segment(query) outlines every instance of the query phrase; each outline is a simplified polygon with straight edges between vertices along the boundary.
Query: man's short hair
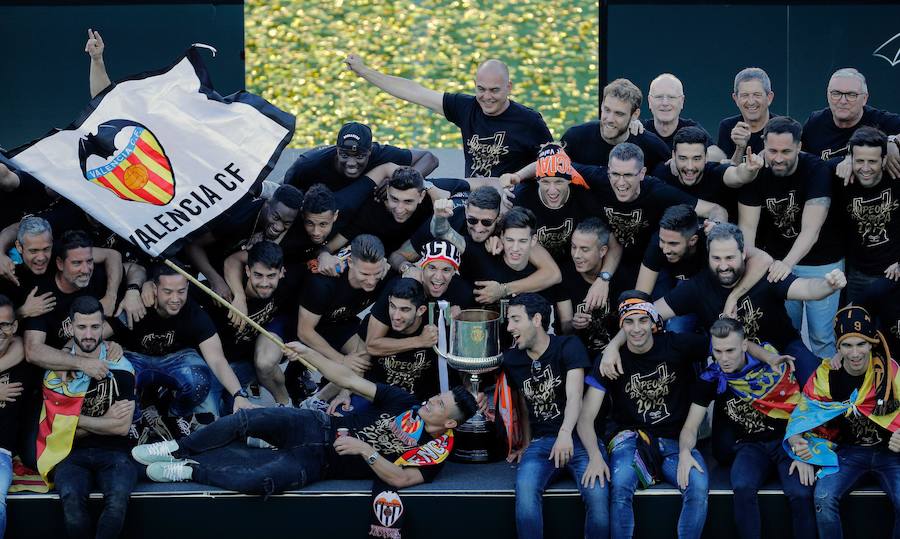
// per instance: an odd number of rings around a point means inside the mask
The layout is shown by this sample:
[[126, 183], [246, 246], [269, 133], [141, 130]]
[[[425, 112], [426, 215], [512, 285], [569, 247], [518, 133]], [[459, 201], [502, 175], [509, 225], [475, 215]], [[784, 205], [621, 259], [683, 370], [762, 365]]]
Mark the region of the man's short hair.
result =
[[22, 219], [19, 225], [16, 239], [20, 244], [24, 244], [24, 238], [26, 235], [33, 236], [41, 235], [45, 233], [50, 234], [51, 239], [52, 241], [52, 230], [51, 226], [47, 220], [38, 216], [29, 216]]
[[853, 78], [858, 80], [861, 84], [861, 93], [868, 94], [867, 87], [866, 78], [861, 72], [854, 68], [842, 68], [835, 71], [829, 79], [829, 83], [832, 78]]
[[251, 268], [254, 264], [259, 263], [268, 268], [275, 269], [281, 269], [284, 265], [283, 249], [277, 243], [267, 240], [258, 242], [251, 247], [248, 251], [248, 255], [247, 266]]
[[102, 306], [98, 300], [92, 296], [86, 295], [82, 295], [75, 299], [70, 306], [68, 315], [70, 320], [74, 320], [75, 314], [91, 315], [98, 312], [102, 312]]
[[466, 389], [462, 385], [457, 385], [451, 389], [457, 409], [459, 410], [459, 415], [455, 418], [458, 424], [466, 423], [478, 410], [477, 402], [474, 396]]
[[299, 189], [292, 185], [288, 184], [283, 184], [274, 191], [271, 200], [273, 203], [278, 202], [291, 209], [299, 211], [301, 207], [303, 199], [303, 193]]
[[526, 314], [529, 319], [533, 318], [535, 314], [540, 314], [542, 318], [541, 324], [545, 332], [549, 327], [551, 312], [551, 304], [542, 296], [535, 293], [523, 293], [512, 298], [509, 303], [508, 307], [519, 305], [525, 309]]
[[607, 225], [598, 217], [590, 217], [579, 222], [575, 229], [575, 232], [594, 235], [596, 238], [599, 246], [603, 246], [608, 244], [610, 235], [610, 231]]
[[640, 89], [628, 79], [619, 78], [606, 85], [603, 90], [603, 99], [610, 96], [626, 102], [630, 105], [632, 114], [642, 106], [642, 93]]
[[801, 141], [802, 127], [800, 123], [790, 117], [784, 116], [778, 116], [770, 119], [766, 124], [763, 130], [763, 139], [769, 134], [791, 134], [794, 143], [798, 143]]
[[81, 248], [93, 248], [93, 242], [90, 236], [85, 232], [81, 230], [70, 230], [63, 233], [59, 241], [54, 243], [54, 249], [57, 257], [64, 261], [66, 260], [70, 250]]
[[397, 299], [405, 299], [410, 301], [415, 308], [425, 305], [427, 302], [423, 285], [415, 279], [409, 278], [400, 278], [391, 287], [388, 295]]
[[411, 167], [402, 167], [393, 172], [388, 182], [389, 187], [403, 191], [411, 189], [415, 189], [420, 192], [424, 190], [424, 179], [421, 172]]
[[534, 214], [530, 209], [518, 206], [514, 206], [506, 214], [501, 217], [496, 228], [498, 234], [503, 234], [507, 229], [528, 228], [532, 236], [536, 230], [536, 219]]
[[336, 199], [333, 192], [323, 184], [317, 182], [309, 188], [303, 198], [302, 205], [302, 212], [310, 214], [319, 214], [331, 211], [336, 211], [338, 208]]
[[770, 79], [767, 73], [763, 69], [756, 67], [748, 67], [737, 73], [734, 80], [733, 93], [738, 95], [738, 88], [741, 83], [753, 80], [758, 80], [761, 84], [766, 94], [767, 94], [772, 92]]
[[637, 161], [637, 168], [639, 169], [644, 166], [644, 154], [641, 148], [633, 143], [625, 142], [617, 144], [610, 152], [609, 157], [610, 162], [613, 158], [625, 162], [633, 160]]
[[709, 143], [709, 138], [705, 130], [695, 126], [688, 126], [677, 130], [673, 138], [673, 149], [677, 148], [677, 144], [702, 144], [705, 148]]
[[[151, 278], [156, 285], [160, 285], [160, 277], [165, 276], [177, 275], [181, 276], [181, 274], [173, 268], [163, 263], [156, 263], [151, 269]], [[176, 262], [173, 263], [180, 265], [178, 266], [183, 267]]]
[[849, 152], [852, 158], [853, 147], [877, 147], [881, 149], [881, 157], [887, 156], [887, 135], [883, 132], [876, 128], [868, 126], [864, 126], [857, 129], [849, 139]]
[[720, 339], [727, 338], [730, 334], [735, 333], [739, 335], [742, 340], [746, 334], [742, 323], [738, 320], [728, 317], [717, 319], [710, 328], [709, 332], [711, 337], [720, 338]]
[[700, 226], [699, 219], [696, 213], [692, 207], [686, 204], [679, 204], [667, 208], [661, 217], [659, 226], [660, 228], [677, 232], [687, 239], [698, 233]]
[[740, 228], [736, 225], [732, 223], [717, 223], [707, 234], [707, 249], [713, 241], [725, 241], [731, 239], [736, 241], [739, 251], [743, 252], [744, 248], [744, 236]]
[[351, 244], [351, 255], [353, 260], [360, 262], [376, 263], [382, 260], [385, 256], [385, 250], [382, 241], [375, 236], [368, 234], [362, 234], [354, 238]]
[[11, 299], [7, 295], [0, 294], [0, 310], [4, 307], [9, 307], [12, 312], [13, 320], [17, 319], [16, 318], [16, 310], [15, 305]]
[[467, 202], [467, 205], [481, 209], [490, 210], [499, 210], [501, 205], [501, 195], [495, 188], [488, 186], [481, 186], [470, 192]]

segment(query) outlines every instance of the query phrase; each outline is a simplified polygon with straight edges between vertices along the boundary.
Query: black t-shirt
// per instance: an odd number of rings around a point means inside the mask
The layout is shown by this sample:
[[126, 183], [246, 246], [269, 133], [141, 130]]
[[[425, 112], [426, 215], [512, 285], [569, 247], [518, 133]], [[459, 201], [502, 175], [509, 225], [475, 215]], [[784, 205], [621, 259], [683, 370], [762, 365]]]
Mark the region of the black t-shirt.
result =
[[26, 172], [14, 169], [10, 169], [19, 176], [19, 186], [12, 191], [0, 191], [0, 228], [4, 228], [9, 225], [18, 222], [25, 216], [39, 212], [48, 206], [52, 200], [42, 183]]
[[652, 117], [642, 120], [641, 122], [645, 129], [660, 138], [668, 147], [670, 151], [674, 149], [674, 145], [673, 143], [675, 134], [681, 129], [685, 127], [697, 127], [707, 134], [708, 141], [707, 146], [708, 148], [713, 143], [711, 137], [706, 129], [698, 122], [692, 119], [679, 117], [676, 129], [669, 136], [665, 137], [661, 136], [657, 130], [654, 123], [654, 119]]
[[[421, 437], [416, 444], [409, 444], [396, 435], [396, 417], [419, 405], [421, 401], [405, 390], [384, 384], [378, 383], [372, 405], [362, 411], [350, 413], [342, 417], [332, 417], [331, 424], [333, 434], [340, 428], [349, 428], [349, 435], [354, 436], [371, 445], [389, 462], [394, 462], [407, 451], [427, 443], [433, 439], [427, 432], [423, 432]], [[356, 455], [348, 456], [338, 456], [331, 447], [329, 453], [331, 473], [336, 477], [346, 479], [370, 478], [375, 475], [371, 468], [362, 457]], [[442, 469], [443, 463], [418, 467], [426, 483], [430, 483]]]
[[568, 371], [575, 369], [588, 369], [591, 365], [585, 349], [580, 340], [573, 336], [554, 336], [550, 337], [549, 347], [535, 360], [531, 360], [526, 351], [515, 348], [507, 350], [503, 353], [503, 369], [508, 374], [511, 385], [522, 393], [527, 404], [532, 436], [535, 439], [547, 436], [555, 437], [563, 423], [566, 404], [566, 380]]
[[[398, 387], [414, 395], [418, 400], [423, 401], [440, 392], [440, 386], [437, 356], [432, 347], [409, 350], [384, 356], [372, 356], [372, 369], [367, 374], [367, 378], [375, 382]], [[427, 319], [423, 319], [415, 330], [408, 334], [393, 330], [389, 321], [378, 320], [387, 326], [386, 338], [397, 339], [411, 338], [420, 336], [427, 323]], [[364, 319], [361, 325], [361, 337], [366, 338], [369, 320], [373, 313]]]
[[[239, 332], [228, 320], [228, 311], [206, 293], [197, 294], [197, 300], [211, 319], [220, 337], [225, 355], [229, 362], [244, 361], [253, 361], [256, 340], [259, 333], [247, 323]], [[284, 307], [289, 299], [286, 294], [286, 290], [283, 286], [284, 278], [279, 285], [268, 299], [264, 299], [247, 296], [246, 300], [248, 316], [260, 325], [264, 326], [273, 320], [277, 315], [286, 310]]]
[[847, 156], [849, 149], [849, 139], [858, 128], [864, 126], [875, 127], [889, 135], [900, 134], [900, 115], [866, 106], [865, 105], [862, 117], [856, 125], [846, 128], [841, 128], [835, 125], [831, 109], [827, 108], [813, 112], [804, 124], [801, 139], [803, 150], [812, 154], [820, 156], [823, 160]]
[[[601, 353], [618, 330], [618, 320], [615, 312], [610, 307], [615, 303], [620, 291], [611, 286], [609, 291], [607, 304], [602, 307], [598, 307], [591, 311], [591, 321], [588, 327], [580, 330], [575, 330], [574, 334], [581, 340], [592, 358]], [[573, 314], [587, 312], [585, 299], [591, 286], [575, 268], [573, 262], [569, 258], [561, 268], [564, 286], [559, 287], [561, 300], [568, 300], [572, 301]]]
[[635, 354], [624, 345], [620, 351], [623, 373], [615, 381], [604, 377], [599, 372], [599, 357], [592, 372], [593, 377], [603, 385], [612, 399], [612, 418], [620, 429], [642, 428], [659, 437], [677, 439], [690, 407], [690, 389], [696, 377], [694, 363], [704, 364], [709, 354], [708, 338], [700, 335], [662, 332], [655, 334], [652, 348], [644, 354]]
[[373, 142], [368, 162], [361, 176], [354, 179], [349, 178], [338, 171], [335, 165], [337, 150], [335, 145], [327, 146], [310, 150], [299, 156], [285, 174], [283, 183], [292, 185], [305, 191], [317, 183], [322, 183], [332, 191], [337, 192], [358, 181], [372, 182], [365, 177], [365, 173], [384, 163], [392, 163], [402, 166], [409, 166], [412, 162], [412, 155], [410, 150], [388, 145], [383, 145]]
[[[880, 447], [887, 447], [892, 433], [874, 422], [862, 414], [851, 413], [848, 417], [841, 415], [829, 422], [828, 426], [836, 426], [838, 430], [838, 443], [857, 446]], [[829, 386], [833, 402], [842, 402], [848, 400], [853, 390], [861, 388], [865, 374], [856, 376], [850, 374], [843, 368], [829, 371]]]
[[[431, 297], [427, 287], [425, 287], [426, 299], [430, 302], [442, 301], [447, 301], [450, 306], [458, 306], [464, 309], [474, 306], [473, 287], [456, 273], [451, 279], [447, 288], [441, 296], [436, 298]], [[378, 298], [372, 305], [371, 313], [374, 317], [385, 325], [390, 326], [389, 311], [389, 295], [395, 283], [399, 281], [400, 277], [396, 277], [387, 282]]]
[[717, 382], [700, 379], [696, 379], [692, 393], [692, 403], [705, 407], [715, 400], [713, 428], [721, 421], [727, 422], [727, 427], [734, 433], [736, 442], [764, 442], [782, 439], [788, 421], [770, 417], [754, 408], [749, 400], [744, 399], [733, 392], [729, 385], [722, 394], [716, 395]]
[[61, 349], [72, 336], [69, 312], [72, 302], [80, 296], [91, 296], [99, 300], [106, 294], [106, 275], [101, 265], [96, 264], [88, 285], [83, 289], [70, 293], [65, 293], [60, 290], [53, 275], [47, 275], [37, 280], [38, 296], [50, 291], [57, 301], [53, 310], [38, 317], [23, 319], [25, 330], [43, 331], [46, 335], [45, 344], [53, 348]]
[[444, 93], [442, 105], [445, 117], [460, 128], [464, 152], [466, 177], [498, 177], [507, 172], [514, 172], [535, 161], [541, 145], [552, 141], [553, 137], [540, 114], [534, 110], [512, 101], [504, 112], [496, 116], [486, 116], [474, 96], [458, 93]]
[[[477, 246], [483, 248], [483, 244], [476, 243], [469, 235], [466, 222], [465, 206], [454, 207], [453, 213], [448, 220], [451, 229], [459, 233], [465, 242], [465, 250], [462, 254], [460, 268], [465, 268], [472, 256], [469, 250], [476, 250]], [[412, 247], [417, 253], [421, 251], [422, 247], [427, 243], [436, 239], [430, 229], [431, 220], [425, 220], [420, 226], [412, 235], [409, 239]]]
[[678, 177], [672, 173], [670, 167], [664, 163], [658, 165], [651, 175], [674, 187], [699, 199], [715, 203], [725, 208], [728, 213], [729, 221], [736, 223], [738, 215], [737, 205], [739, 190], [726, 185], [724, 181], [724, 174], [732, 165], [707, 162], [700, 180], [692, 185], [683, 184]]
[[529, 209], [535, 214], [537, 228], [536, 232], [538, 241], [556, 260], [560, 260], [568, 256], [570, 249], [570, 240], [575, 227], [580, 222], [589, 217], [602, 215], [602, 208], [590, 191], [579, 185], [570, 185], [570, 193], [562, 207], [555, 209], [549, 209], [540, 199], [538, 182], [527, 182], [517, 186], [515, 190], [515, 204]]
[[338, 277], [331, 277], [319, 274], [312, 275], [305, 285], [300, 300], [300, 306], [313, 314], [321, 317], [319, 324], [341, 322], [354, 318], [377, 299], [385, 281], [381, 281], [374, 291], [367, 292], [361, 288], [356, 289], [351, 286], [348, 279], [348, 271], [344, 271]]
[[354, 217], [340, 233], [350, 241], [360, 234], [371, 234], [377, 236], [384, 245], [385, 252], [389, 254], [396, 250], [425, 223], [429, 223], [433, 212], [432, 200], [426, 195], [406, 221], [398, 223], [382, 201], [370, 199], [360, 208]]
[[[24, 303], [28, 295], [38, 285], [40, 280], [45, 279], [44, 275], [40, 276], [36, 275], [23, 263], [15, 265], [15, 274], [20, 286], [0, 277], [0, 293], [8, 297], [13, 303], [16, 309], [20, 308]], [[49, 264], [47, 271], [51, 271]]]
[[162, 317], [155, 308], [148, 309], [145, 317], [132, 325], [134, 329], [129, 329], [122, 316], [107, 319], [115, 334], [114, 340], [122, 345], [126, 350], [149, 356], [164, 356], [185, 349], [198, 349], [199, 345], [216, 334], [216, 328], [208, 313], [195, 302], [189, 298], [177, 315], [169, 317]]
[[207, 254], [214, 268], [221, 272], [225, 258], [231, 254], [262, 239], [266, 226], [263, 219], [262, 210], [266, 200], [262, 198], [256, 198], [245, 196], [230, 208], [215, 218], [209, 227], [215, 239], [214, 243], [206, 248]]
[[886, 339], [893, 356], [897, 357], [900, 350], [900, 283], [881, 277], [866, 287], [863, 295], [859, 300], [859, 304], [877, 319], [879, 328]]
[[[777, 283], [771, 283], [763, 278], [738, 300], [737, 314], [744, 326], [746, 337], [757, 342], [768, 342], [780, 350], [784, 350], [789, 343], [799, 338], [786, 312], [784, 304], [789, 288], [797, 278], [791, 273], [787, 278]], [[731, 289], [721, 286], [711, 271], [704, 271], [674, 289], [663, 298], [677, 316], [693, 313], [697, 315], [700, 327], [709, 328], [719, 317]]]
[[[607, 166], [609, 161], [609, 155], [615, 144], [608, 143], [601, 137], [600, 122], [596, 120], [570, 127], [562, 137], [562, 142], [566, 147], [566, 151], [573, 162], [586, 165]], [[653, 170], [658, 164], [666, 161], [671, 158], [671, 149], [666, 143], [652, 132], [646, 131], [638, 135], [630, 134], [624, 142], [632, 143], [640, 147], [644, 155], [644, 165], [648, 171]]]
[[609, 180], [606, 167], [601, 167], [576, 165], [576, 168], [590, 186], [593, 193], [604, 207], [606, 218], [616, 238], [623, 247], [623, 264], [636, 266], [640, 263], [653, 232], [657, 230], [663, 213], [671, 206], [678, 204], [688, 204], [692, 209], [696, 207], [698, 200], [693, 196], [668, 185], [651, 176], [645, 176], [641, 183], [640, 192], [635, 200], [628, 202], [621, 202], [617, 199]]
[[[113, 404], [118, 401], [135, 400], [135, 374], [118, 369], [109, 369], [109, 376], [101, 380], [91, 379], [82, 404], [81, 415], [92, 417], [102, 417]], [[126, 450], [135, 444], [135, 440], [128, 435], [124, 436], [114, 435], [102, 435], [90, 433], [80, 438], [75, 438], [73, 448], [97, 448]]]
[[[503, 255], [492, 255], [487, 252], [483, 244], [477, 244], [473, 243], [472, 248], [465, 251], [469, 256], [465, 265], [460, 266], [465, 271], [463, 275], [469, 282], [474, 283], [478, 281], [494, 281], [498, 283], [507, 283], [524, 279], [538, 270], [529, 261], [522, 270], [516, 270], [507, 265], [503, 259]], [[559, 285], [553, 285], [537, 292], [552, 304], [560, 300], [561, 294]]]
[[[831, 172], [827, 165], [816, 156], [801, 151], [795, 172], [787, 177], [776, 177], [769, 168], [762, 168], [754, 181], [740, 189], [739, 200], [743, 205], [761, 208], [759, 223], [756, 238], [756, 245], [767, 252], [776, 260], [783, 259], [788, 253], [801, 230], [802, 216], [805, 203], [813, 199], [832, 196]], [[843, 257], [843, 246], [835, 222], [837, 212], [829, 211], [816, 242], [805, 257], [799, 261], [799, 265], [823, 265], [835, 262]]]
[[685, 254], [678, 262], [670, 263], [659, 246], [659, 233], [654, 233], [645, 253], [643, 265], [655, 272], [666, 271], [670, 277], [676, 280], [687, 280], [702, 272], [708, 268], [708, 255], [705, 235], [701, 229], [698, 233], [698, 240], [696, 244], [696, 251], [692, 254]]
[[[17, 442], [17, 436], [22, 410], [22, 404], [25, 400], [24, 395], [11, 402], [7, 401], [0, 401], [0, 447], [14, 453]], [[18, 382], [24, 385], [32, 378], [29, 372], [29, 365], [24, 360], [16, 365], [0, 373], [0, 386]]]
[[[738, 122], [744, 122], [742, 115], [739, 114], [735, 116], [725, 118], [720, 121], [718, 135], [717, 145], [725, 154], [728, 158], [732, 158], [735, 151], [736, 147], [731, 138], [731, 132]], [[749, 145], [755, 154], [761, 153], [764, 147], [764, 141], [762, 137], [763, 129], [750, 134]], [[770, 119], [778, 116], [770, 113]]]
[[868, 188], [861, 187], [858, 182], [845, 186], [839, 178], [835, 178], [836, 197], [833, 201], [833, 209], [846, 235], [846, 249], [849, 266], [868, 275], [881, 276], [887, 267], [900, 260], [900, 183], [885, 176], [876, 186]]

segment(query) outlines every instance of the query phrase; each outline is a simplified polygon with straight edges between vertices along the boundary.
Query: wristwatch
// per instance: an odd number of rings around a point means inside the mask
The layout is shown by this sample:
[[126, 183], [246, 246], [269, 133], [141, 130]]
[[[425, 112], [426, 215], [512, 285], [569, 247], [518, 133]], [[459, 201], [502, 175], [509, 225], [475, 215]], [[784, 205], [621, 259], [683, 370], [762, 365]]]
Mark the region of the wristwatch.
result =
[[141, 290], [141, 286], [135, 283], [132, 283], [127, 285], [126, 290], [127, 291], [135, 290], [136, 291], [140, 292]]
[[374, 465], [374, 464], [377, 460], [379, 456], [379, 455], [378, 451], [376, 451], [365, 459], [368, 465]]
[[235, 399], [239, 397], [242, 397], [249, 400], [250, 396], [248, 392], [243, 388], [241, 388], [235, 392], [232, 396]]
[[598, 277], [602, 280], [606, 282], [608, 282], [611, 280], [612, 276], [609, 272], [603, 271], [601, 271], [598, 275]]

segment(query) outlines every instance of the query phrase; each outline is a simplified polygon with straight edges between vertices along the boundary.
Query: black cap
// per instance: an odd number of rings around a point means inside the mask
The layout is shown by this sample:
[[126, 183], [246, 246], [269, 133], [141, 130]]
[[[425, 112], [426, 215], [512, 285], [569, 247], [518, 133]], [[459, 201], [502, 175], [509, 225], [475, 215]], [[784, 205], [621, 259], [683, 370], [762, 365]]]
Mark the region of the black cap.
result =
[[372, 146], [372, 133], [370, 128], [366, 125], [356, 122], [348, 122], [342, 126], [339, 132], [336, 144], [338, 149], [360, 153], [368, 152]]

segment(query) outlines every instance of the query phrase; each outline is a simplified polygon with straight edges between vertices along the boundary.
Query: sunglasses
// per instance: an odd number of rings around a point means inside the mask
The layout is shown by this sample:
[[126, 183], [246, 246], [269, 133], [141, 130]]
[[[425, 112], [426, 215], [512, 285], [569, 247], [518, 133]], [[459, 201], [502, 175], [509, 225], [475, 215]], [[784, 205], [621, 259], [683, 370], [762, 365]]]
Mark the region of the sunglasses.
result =
[[495, 223], [496, 219], [480, 219], [472, 217], [467, 217], [466, 220], [467, 223], [474, 226], [480, 222], [483, 226], [488, 227]]

